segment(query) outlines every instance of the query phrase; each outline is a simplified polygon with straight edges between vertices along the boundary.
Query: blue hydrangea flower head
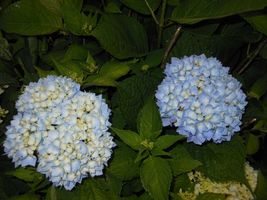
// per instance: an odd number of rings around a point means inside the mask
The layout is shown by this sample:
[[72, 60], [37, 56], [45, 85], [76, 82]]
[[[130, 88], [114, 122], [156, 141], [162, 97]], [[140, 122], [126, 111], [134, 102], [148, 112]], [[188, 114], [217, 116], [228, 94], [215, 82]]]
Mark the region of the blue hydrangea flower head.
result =
[[193, 55], [188, 57], [186, 56], [181, 59], [173, 57], [170, 64], [166, 64], [165, 77], [159, 86], [155, 94], [164, 126], [172, 125], [178, 128], [176, 132], [187, 137], [188, 142], [193, 142], [200, 145], [206, 141], [212, 140], [216, 143], [220, 143], [223, 141], [229, 141], [236, 131], [240, 131], [241, 120], [244, 109], [247, 103], [245, 94], [241, 89], [241, 84], [235, 78], [228, 74], [229, 68], [225, 67], [215, 58], [208, 58], [204, 55]]

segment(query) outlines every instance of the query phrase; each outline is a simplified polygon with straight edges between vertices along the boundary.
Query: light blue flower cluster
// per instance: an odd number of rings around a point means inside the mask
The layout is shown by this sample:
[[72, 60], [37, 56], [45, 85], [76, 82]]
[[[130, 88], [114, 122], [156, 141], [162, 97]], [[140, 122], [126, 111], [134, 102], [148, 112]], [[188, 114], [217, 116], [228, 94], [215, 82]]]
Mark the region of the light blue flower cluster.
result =
[[92, 93], [81, 92], [79, 89], [80, 86], [69, 78], [53, 76], [49, 76], [41, 79], [36, 83], [30, 83], [26, 88], [16, 103], [18, 114], [14, 116], [10, 124], [7, 128], [6, 134], [7, 138], [4, 142], [4, 149], [6, 154], [12, 159], [16, 166], [37, 166], [37, 171], [46, 175], [55, 186], [64, 186], [66, 190], [71, 190], [77, 182], [80, 183], [84, 177], [102, 175], [104, 166], [106, 165], [112, 154], [112, 149], [115, 145], [109, 132], [107, 132], [110, 125], [109, 120], [110, 110], [101, 95], [97, 96]]
[[158, 105], [164, 126], [173, 125], [177, 128], [178, 133], [186, 136], [188, 141], [197, 144], [202, 144], [203, 142], [212, 140], [216, 143], [220, 143], [223, 141], [229, 141], [235, 132], [240, 131], [241, 118], [247, 103], [245, 94], [241, 90], [241, 84], [234, 78], [228, 74], [229, 68], [225, 67], [215, 58], [208, 58], [204, 55], [194, 55], [182, 58], [183, 59], [171, 58], [171, 63], [166, 65], [165, 74], [166, 76], [156, 91], [157, 105]]

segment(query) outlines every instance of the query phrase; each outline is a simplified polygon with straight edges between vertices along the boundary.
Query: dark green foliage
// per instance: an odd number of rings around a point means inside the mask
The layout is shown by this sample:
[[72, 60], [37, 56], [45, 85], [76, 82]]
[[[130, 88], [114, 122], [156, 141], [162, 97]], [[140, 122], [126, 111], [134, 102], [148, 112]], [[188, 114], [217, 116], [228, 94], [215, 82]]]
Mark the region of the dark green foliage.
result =
[[[80, 83], [82, 90], [90, 91], [103, 95], [112, 111], [111, 121], [112, 125], [111, 132], [117, 145], [113, 150], [112, 157], [105, 168], [103, 176], [86, 178], [71, 191], [67, 191], [63, 188], [52, 186], [50, 181], [31, 167], [15, 169], [13, 164], [5, 155], [0, 157], [0, 199], [31, 200], [39, 199], [56, 200], [80, 199], [105, 200], [153, 200], [182, 199], [176, 194], [182, 191], [194, 192], [194, 185], [187, 176], [188, 172], [197, 171], [214, 181], [236, 181], [247, 184], [244, 172], [244, 164], [247, 160], [259, 169], [258, 184], [255, 193], [258, 200], [266, 200], [267, 152], [266, 141], [267, 124], [267, 0], [113, 0], [0, 0], [0, 88], [8, 86], [0, 97], [0, 105], [9, 111], [0, 128], [0, 140], [2, 145], [5, 138], [6, 127], [15, 113], [15, 102], [27, 84], [47, 75], [57, 75], [68, 76]], [[161, 118], [154, 97], [155, 92], [164, 75], [164, 66], [173, 56], [178, 57], [189, 56], [193, 54], [217, 57], [242, 84], [242, 89], [246, 93], [248, 104], [242, 119], [243, 123], [241, 129], [231, 141], [218, 144], [207, 142], [200, 146], [187, 142], [185, 137], [177, 134], [174, 127], [162, 127]], [[198, 196], [196, 200], [215, 199], [225, 199], [224, 194], [205, 193]], [[181, 27], [181, 31], [174, 37], [177, 27]], [[1, 155], [5, 154], [1, 145]]]

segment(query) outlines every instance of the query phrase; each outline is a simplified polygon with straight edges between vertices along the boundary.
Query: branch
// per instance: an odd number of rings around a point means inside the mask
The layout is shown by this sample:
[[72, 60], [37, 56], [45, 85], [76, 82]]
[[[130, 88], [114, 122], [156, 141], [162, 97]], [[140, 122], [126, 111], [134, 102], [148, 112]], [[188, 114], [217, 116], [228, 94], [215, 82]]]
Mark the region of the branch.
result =
[[145, 2], [154, 20], [157, 25], [160, 26], [160, 25], [152, 9], [147, 1], [148, 0], [145, 0]]
[[167, 47], [162, 60], [161, 64], [161, 68], [164, 68], [164, 66], [166, 62], [168, 56], [172, 48], [175, 43], [176, 42], [181, 30], [181, 26], [179, 26], [176, 30], [176, 31], [173, 36]]
[[164, 20], [167, 3], [167, 0], [163, 0], [162, 4], [162, 8], [160, 16], [159, 27], [158, 33], [157, 48], [160, 48], [161, 44], [162, 32], [163, 32]]
[[267, 42], [267, 39], [264, 40], [264, 41], [260, 43], [256, 50], [250, 55], [249, 55], [247, 59], [249, 61], [245, 62], [245, 63], [243, 67], [237, 72], [238, 75], [242, 74], [249, 66], [251, 63], [256, 57], [259, 53], [262, 48], [264, 47]]

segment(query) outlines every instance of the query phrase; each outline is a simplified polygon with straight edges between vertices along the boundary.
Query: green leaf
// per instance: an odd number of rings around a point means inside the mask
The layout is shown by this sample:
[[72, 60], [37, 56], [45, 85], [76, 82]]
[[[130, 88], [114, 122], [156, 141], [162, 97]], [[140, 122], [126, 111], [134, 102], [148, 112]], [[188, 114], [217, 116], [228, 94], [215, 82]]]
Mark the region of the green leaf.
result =
[[263, 9], [267, 4], [266, 0], [245, 0], [247, 1], [239, 0], [234, 0], [236, 1], [228, 0], [187, 0], [185, 1], [181, 1], [173, 11], [171, 19], [179, 23], [186, 24], [193, 24], [199, 22], [203, 20], [220, 18], [246, 12], [251, 11]]
[[17, 79], [8, 74], [3, 72], [0, 72], [0, 85], [17, 85], [18, 83], [18, 81], [16, 80]]
[[4, 59], [5, 60], [10, 60], [12, 59], [12, 55], [9, 49], [9, 45], [7, 40], [2, 36], [1, 32], [0, 31], [0, 58]]
[[111, 61], [106, 62], [101, 68], [98, 74], [89, 76], [89, 77], [85, 79], [84, 84], [85, 87], [90, 86], [111, 86], [115, 87], [117, 86], [117, 82], [115, 80], [125, 75], [129, 72], [130, 69], [127, 63], [125, 62], [119, 62], [115, 60], [111, 60]]
[[40, 198], [40, 196], [33, 194], [24, 194], [22, 195], [14, 196], [8, 199], [13, 200], [39, 200]]
[[45, 77], [47, 77], [49, 75], [58, 75], [58, 73], [54, 70], [44, 70], [38, 67], [35, 67], [36, 70], [38, 75], [40, 78]]
[[40, 0], [22, 0], [12, 4], [7, 8], [3, 11], [0, 17], [0, 28], [7, 32], [11, 33], [15, 33], [23, 35], [40, 35], [52, 33], [58, 30], [62, 27], [62, 22], [60, 17], [49, 10], [40, 3]]
[[155, 99], [149, 98], [147, 102], [146, 102], [144, 106], [139, 113], [137, 121], [137, 125], [138, 131], [141, 137], [143, 138], [150, 139], [154, 139], [158, 137], [161, 133], [162, 128], [162, 124], [160, 114], [157, 106], [154, 100]]
[[267, 86], [266, 88], [267, 82], [267, 75], [266, 75], [262, 77], [255, 82], [250, 89], [249, 94], [249, 96], [253, 97], [257, 99], [261, 98], [267, 91]]
[[119, 178], [124, 181], [133, 179], [133, 178], [138, 176], [139, 175], [138, 170], [139, 167], [137, 163], [134, 162], [136, 156], [136, 152], [135, 152], [131, 149], [125, 145], [119, 145], [119, 147], [115, 149], [113, 156], [112, 155], [113, 159], [110, 163], [108, 169], [107, 167], [107, 172], [108, 172]]
[[32, 168], [19, 168], [17, 169], [16, 169], [12, 171], [7, 172], [6, 174], [12, 176], [13, 176], [19, 179], [23, 180], [27, 182], [39, 181], [42, 180], [43, 176], [34, 169]]
[[139, 150], [141, 141], [142, 141], [140, 136], [136, 133], [132, 131], [128, 130], [121, 130], [113, 127], [111, 128], [116, 134], [117, 135], [118, 135], [123, 142], [128, 145], [135, 150]]
[[258, 121], [255, 125], [252, 130], [257, 130], [262, 132], [267, 133], [267, 120], [262, 120]]
[[144, 62], [147, 66], [148, 64], [148, 68], [150, 68], [158, 66], [161, 62], [164, 52], [164, 50], [162, 49], [156, 49], [158, 50], [154, 50], [150, 52], [149, 53], [145, 59]]
[[252, 13], [244, 14], [243, 16], [246, 21], [252, 25], [255, 29], [264, 34], [267, 35], [267, 14], [262, 12], [263, 13], [259, 12], [255, 12], [257, 13]]
[[194, 159], [198, 160], [203, 164], [197, 169], [201, 172], [207, 177], [212, 180], [220, 182], [223, 181], [230, 181], [228, 180], [237, 181], [242, 183], [246, 183], [246, 179], [244, 174], [244, 170], [245, 156], [246, 154], [242, 139], [238, 136], [236, 136], [229, 142], [224, 142], [220, 144], [216, 144], [210, 143], [206, 145], [198, 146], [191, 144], [189, 144], [186, 146], [191, 155]]
[[148, 49], [148, 42], [146, 33], [142, 25], [138, 21], [133, 18], [128, 17], [124, 15], [125, 16], [119, 15], [110, 14], [108, 15], [103, 15], [100, 20], [96, 28], [93, 30], [92, 35], [98, 40], [105, 50], [115, 57], [119, 59], [123, 59], [131, 57], [138, 57], [143, 56], [147, 53]]
[[91, 35], [92, 30], [94, 29], [97, 23], [97, 21], [98, 13], [92, 12], [91, 12], [87, 15], [86, 15], [80, 11], [80, 7], [76, 8], [78, 7], [73, 6], [73, 3], [68, 3], [64, 2], [61, 7], [61, 11], [64, 22], [64, 29], [76, 35], [83, 35], [88, 36], [86, 35]]
[[250, 133], [249, 133], [247, 137], [246, 147], [246, 151], [248, 155], [252, 155], [258, 152], [260, 144], [259, 139], [258, 137]]
[[105, 8], [105, 11], [108, 13], [121, 13], [120, 8], [117, 4], [113, 2], [109, 2]]
[[62, 63], [55, 60], [53, 60], [57, 71], [62, 75], [72, 78], [74, 80], [79, 83], [82, 83], [84, 78], [84, 72], [79, 64], [76, 62], [69, 61], [69, 62]]
[[266, 191], [267, 185], [267, 180], [263, 175], [261, 171], [258, 172], [258, 177], [257, 186], [255, 192], [257, 199], [258, 200], [265, 200], [267, 196], [267, 189]]
[[204, 194], [199, 194], [196, 199], [197, 200], [225, 200], [225, 196], [224, 194], [210, 193], [202, 193]]
[[181, 135], [165, 135], [161, 136], [156, 140], [154, 145], [156, 145], [154, 146], [160, 149], [165, 149], [169, 147], [178, 141], [184, 139], [185, 137]]
[[155, 90], [157, 86], [160, 83], [162, 74], [158, 69], [153, 72], [154, 73], [149, 73], [136, 76], [133, 76], [121, 82], [120, 83], [117, 88], [117, 92], [114, 97], [115, 103], [117, 103], [122, 114], [122, 115], [129, 126], [134, 130], [136, 129], [136, 120], [139, 110], [144, 104], [145, 101], [153, 95]]
[[174, 176], [177, 176], [186, 172], [188, 172], [198, 167], [203, 164], [200, 161], [193, 159], [187, 150], [181, 145], [177, 145], [171, 152], [173, 159], [170, 159], [169, 162], [173, 172]]
[[153, 157], [151, 156], [145, 160], [142, 165], [140, 171], [140, 175], [143, 186], [155, 200], [164, 200], [168, 199], [170, 186], [172, 177], [171, 170], [169, 165], [167, 161], [163, 159], [158, 157]]
[[[145, 0], [122, 0], [120, 1], [128, 7], [142, 14], [149, 14], [147, 15], [151, 14], [151, 13], [148, 8], [148, 7], [145, 2]], [[158, 8], [161, 2], [161, 0], [147, 0], [148, 3], [151, 9], [154, 11]]]

